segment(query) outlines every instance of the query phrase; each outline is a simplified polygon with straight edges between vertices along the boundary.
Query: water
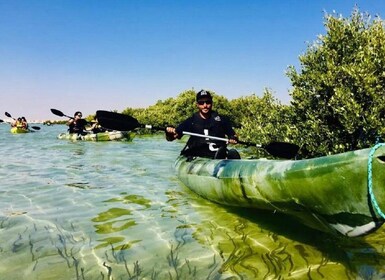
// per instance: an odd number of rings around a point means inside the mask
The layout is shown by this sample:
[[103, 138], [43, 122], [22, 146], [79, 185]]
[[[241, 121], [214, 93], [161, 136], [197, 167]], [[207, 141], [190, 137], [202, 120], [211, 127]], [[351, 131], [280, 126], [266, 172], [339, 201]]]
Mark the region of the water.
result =
[[9, 132], [9, 125], [0, 124], [0, 179], [0, 279], [345, 279], [379, 279], [385, 277], [384, 229], [380, 230], [364, 238], [347, 239], [330, 236], [310, 229], [283, 215], [256, 210], [225, 207], [206, 201], [190, 191], [180, 183], [175, 175], [173, 163], [183, 144], [179, 142], [166, 142], [162, 136], [146, 137], [136, 137], [133, 142], [73, 142], [55, 139], [57, 135], [66, 130], [65, 126], [41, 126], [41, 130], [34, 133], [14, 135]]

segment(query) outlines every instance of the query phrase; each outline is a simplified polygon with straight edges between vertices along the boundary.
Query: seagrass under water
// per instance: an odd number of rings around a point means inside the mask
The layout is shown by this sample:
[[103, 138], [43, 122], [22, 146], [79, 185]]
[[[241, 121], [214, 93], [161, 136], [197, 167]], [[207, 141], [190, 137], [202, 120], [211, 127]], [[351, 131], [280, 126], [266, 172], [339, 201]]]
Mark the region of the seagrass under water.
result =
[[190, 191], [177, 180], [173, 164], [182, 147], [182, 143], [165, 141], [163, 137], [136, 137], [133, 142], [72, 142], [55, 139], [58, 134], [65, 131], [65, 126], [45, 126], [39, 131], [22, 135], [11, 134], [8, 125], [0, 123], [0, 183], [0, 279], [280, 279], [377, 279], [385, 276], [384, 228], [364, 238], [340, 239], [309, 229], [291, 218], [274, 213], [255, 210], [224, 207], [204, 200]]

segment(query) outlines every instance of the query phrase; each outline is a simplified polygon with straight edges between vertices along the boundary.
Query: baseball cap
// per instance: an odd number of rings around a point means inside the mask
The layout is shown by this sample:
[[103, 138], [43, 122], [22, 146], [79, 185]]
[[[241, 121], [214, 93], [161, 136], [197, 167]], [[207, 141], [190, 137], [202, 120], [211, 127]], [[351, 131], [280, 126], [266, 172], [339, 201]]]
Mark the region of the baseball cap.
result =
[[197, 101], [201, 99], [206, 98], [212, 100], [212, 96], [211, 95], [208, 91], [202, 90], [198, 92], [196, 96], [196, 99]]

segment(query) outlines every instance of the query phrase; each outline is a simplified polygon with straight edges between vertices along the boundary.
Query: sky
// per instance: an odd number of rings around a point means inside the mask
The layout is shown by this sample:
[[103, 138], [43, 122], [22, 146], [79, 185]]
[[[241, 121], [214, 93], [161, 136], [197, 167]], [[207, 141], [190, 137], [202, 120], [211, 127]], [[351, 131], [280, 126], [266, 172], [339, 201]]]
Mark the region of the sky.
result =
[[231, 99], [254, 94], [261, 97], [265, 88], [272, 90], [275, 97], [285, 104], [290, 102], [291, 83], [285, 73], [290, 64], [299, 69], [299, 57], [318, 36], [325, 33], [324, 15], [335, 13], [348, 18], [356, 6], [360, 11], [385, 19], [385, 1], [378, 0], [180, 0], [0, 0], [0, 103], [1, 119], [7, 119], [3, 112], [8, 112], [14, 117], [24, 116], [30, 120], [61, 119], [51, 113], [50, 108], [58, 109], [68, 116], [77, 111], [82, 111], [84, 115], [94, 114], [98, 110], [122, 110], [128, 107], [144, 108], [171, 97], [176, 97], [184, 91], [206, 89]]

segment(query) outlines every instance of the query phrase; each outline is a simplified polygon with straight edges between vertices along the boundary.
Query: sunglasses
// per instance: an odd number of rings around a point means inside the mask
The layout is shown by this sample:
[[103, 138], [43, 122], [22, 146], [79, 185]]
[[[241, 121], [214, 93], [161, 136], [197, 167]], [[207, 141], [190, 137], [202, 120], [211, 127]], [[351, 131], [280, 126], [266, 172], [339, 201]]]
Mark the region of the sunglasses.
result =
[[81, 116], [83, 115], [79, 114], [76, 116], [83, 117]]
[[204, 101], [198, 101], [196, 102], [200, 105], [204, 105], [206, 102], [207, 105], [211, 105], [212, 103], [212, 101], [210, 100], [206, 100]]

